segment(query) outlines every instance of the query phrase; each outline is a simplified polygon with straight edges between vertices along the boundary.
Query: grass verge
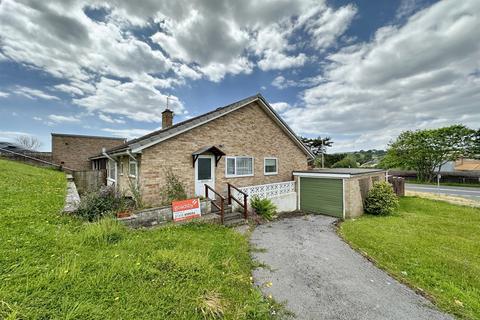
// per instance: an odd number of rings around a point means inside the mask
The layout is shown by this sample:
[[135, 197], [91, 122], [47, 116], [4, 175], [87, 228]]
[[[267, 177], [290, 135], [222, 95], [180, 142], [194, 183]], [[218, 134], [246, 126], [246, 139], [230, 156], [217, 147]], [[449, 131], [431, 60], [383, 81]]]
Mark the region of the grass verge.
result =
[[465, 319], [480, 319], [480, 209], [460, 206], [447, 203], [414, 197], [403, 197], [400, 202], [400, 209], [398, 214], [386, 217], [364, 216], [359, 219], [344, 221], [339, 228], [339, 233], [353, 247], [372, 259], [380, 267], [386, 270], [398, 279], [423, 292], [428, 296], [443, 310]]
[[[442, 182], [441, 181], [440, 186], [448, 186], [459, 187], [463, 187], [480, 188], [480, 183], [464, 183], [446, 182]], [[405, 180], [405, 183], [413, 184], [428, 185], [437, 186], [437, 182], [423, 182], [415, 180]]]
[[214, 225], [192, 224], [148, 230], [129, 230], [111, 218], [91, 223], [58, 214], [63, 206], [65, 191], [65, 177], [61, 172], [0, 160], [0, 318], [43, 319], [57, 318], [74, 319], [197, 319], [223, 318], [228, 319], [271, 319], [273, 314], [280, 306], [265, 298], [251, 284], [251, 270], [253, 266], [249, 253], [249, 245], [246, 238], [230, 229]]

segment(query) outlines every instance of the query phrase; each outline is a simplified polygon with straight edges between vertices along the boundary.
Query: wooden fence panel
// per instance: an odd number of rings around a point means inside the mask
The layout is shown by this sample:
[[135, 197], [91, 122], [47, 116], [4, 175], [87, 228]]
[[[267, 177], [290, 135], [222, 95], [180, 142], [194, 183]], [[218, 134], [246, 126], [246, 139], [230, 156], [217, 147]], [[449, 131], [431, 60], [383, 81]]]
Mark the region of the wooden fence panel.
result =
[[405, 196], [405, 179], [402, 177], [389, 176], [388, 179], [389, 183], [391, 183], [394, 191], [395, 192], [397, 196]]
[[83, 194], [87, 192], [98, 190], [102, 186], [106, 185], [107, 174], [105, 169], [100, 170], [80, 171], [74, 171], [73, 176], [77, 189], [80, 194]]

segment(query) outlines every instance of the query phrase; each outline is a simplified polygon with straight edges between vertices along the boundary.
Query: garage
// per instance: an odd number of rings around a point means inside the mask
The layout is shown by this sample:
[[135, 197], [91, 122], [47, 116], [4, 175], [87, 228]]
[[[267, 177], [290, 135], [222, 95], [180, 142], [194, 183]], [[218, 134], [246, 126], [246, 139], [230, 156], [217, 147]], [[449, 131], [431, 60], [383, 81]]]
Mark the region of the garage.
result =
[[339, 179], [326, 178], [322, 179], [310, 177], [302, 177], [300, 185], [300, 204], [301, 210], [308, 212], [314, 212], [333, 216], [343, 218], [343, 180]]
[[328, 215], [343, 219], [356, 217], [363, 214], [363, 203], [368, 192], [375, 182], [385, 180], [386, 174], [385, 170], [373, 169], [345, 168], [332, 168], [330, 169], [317, 169], [305, 171], [296, 171], [293, 173], [297, 184], [297, 197], [298, 209], [307, 212]]

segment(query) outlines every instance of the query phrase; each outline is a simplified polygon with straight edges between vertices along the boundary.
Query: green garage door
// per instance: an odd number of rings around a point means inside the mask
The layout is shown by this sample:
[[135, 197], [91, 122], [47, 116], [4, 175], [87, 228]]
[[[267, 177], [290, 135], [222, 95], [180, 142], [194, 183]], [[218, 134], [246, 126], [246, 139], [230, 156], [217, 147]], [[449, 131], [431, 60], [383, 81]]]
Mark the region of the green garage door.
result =
[[300, 179], [300, 209], [309, 212], [313, 212], [343, 218], [343, 183], [341, 179], [312, 178], [302, 177]]

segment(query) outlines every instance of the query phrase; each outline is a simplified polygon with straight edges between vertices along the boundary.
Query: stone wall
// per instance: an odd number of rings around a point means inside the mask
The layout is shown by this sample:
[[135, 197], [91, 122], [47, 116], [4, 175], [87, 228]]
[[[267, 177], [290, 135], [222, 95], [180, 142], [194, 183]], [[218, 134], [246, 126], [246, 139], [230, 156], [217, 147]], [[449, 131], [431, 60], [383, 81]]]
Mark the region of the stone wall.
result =
[[[173, 221], [173, 215], [171, 206], [164, 206], [160, 207], [145, 209], [137, 212], [130, 217], [122, 218], [117, 219], [122, 222], [131, 227], [137, 228], [138, 227], [150, 227], [160, 225]], [[211, 222], [220, 223], [219, 216], [211, 214], [211, 202], [206, 200], [202, 200], [201, 205], [202, 221], [207, 220], [213, 220]]]
[[[215, 189], [226, 194], [226, 183], [229, 182], [238, 187], [278, 182], [292, 180], [292, 171], [297, 170], [307, 170], [307, 156], [258, 104], [255, 102], [250, 105], [239, 109], [205, 124], [149, 148], [143, 150], [140, 169], [140, 184], [145, 203], [149, 205], [158, 204], [160, 191], [165, 182], [164, 170], [171, 169], [184, 183], [188, 196], [194, 196], [195, 190], [194, 168], [192, 164], [192, 153], [201, 148], [207, 146], [215, 145], [229, 156], [254, 156], [254, 175], [249, 177], [225, 178], [225, 156], [220, 160], [215, 171]], [[278, 175], [264, 175], [264, 157], [276, 157], [278, 161]]]
[[86, 136], [78, 135], [60, 134], [52, 133], [52, 161], [57, 164], [70, 169], [77, 170], [90, 170], [91, 166], [89, 158], [90, 157], [100, 154], [103, 148], [109, 149], [124, 143], [125, 140], [121, 138]]
[[359, 216], [364, 213], [364, 202], [369, 191], [373, 185], [374, 182], [379, 181], [385, 181], [385, 172], [379, 172], [381, 173], [368, 174], [356, 176], [344, 180], [345, 196], [345, 218], [354, 218]]

